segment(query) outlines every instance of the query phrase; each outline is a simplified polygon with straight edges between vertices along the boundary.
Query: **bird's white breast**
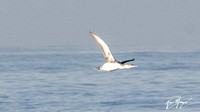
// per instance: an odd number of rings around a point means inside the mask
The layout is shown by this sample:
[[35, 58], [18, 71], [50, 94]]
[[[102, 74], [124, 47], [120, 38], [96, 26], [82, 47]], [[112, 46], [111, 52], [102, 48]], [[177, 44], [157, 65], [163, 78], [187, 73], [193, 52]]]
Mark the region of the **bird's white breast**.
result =
[[105, 63], [104, 66], [103, 64], [101, 69], [104, 71], [110, 71], [115, 70], [121, 68], [121, 65], [118, 63]]

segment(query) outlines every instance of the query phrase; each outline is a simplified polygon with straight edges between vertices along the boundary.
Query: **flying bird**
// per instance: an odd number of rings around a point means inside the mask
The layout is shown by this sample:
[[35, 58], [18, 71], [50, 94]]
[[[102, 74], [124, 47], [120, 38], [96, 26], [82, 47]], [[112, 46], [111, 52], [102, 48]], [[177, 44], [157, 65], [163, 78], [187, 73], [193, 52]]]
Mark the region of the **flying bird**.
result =
[[131, 61], [134, 61], [135, 59], [128, 60], [120, 62], [115, 59], [112, 54], [108, 46], [101, 38], [94, 34], [95, 33], [90, 32], [90, 33], [95, 40], [97, 42], [101, 49], [106, 60], [106, 62], [101, 66], [94, 68], [95, 70], [102, 71], [113, 71], [119, 69], [130, 69], [128, 68], [138, 67], [132, 64], [124, 64]]

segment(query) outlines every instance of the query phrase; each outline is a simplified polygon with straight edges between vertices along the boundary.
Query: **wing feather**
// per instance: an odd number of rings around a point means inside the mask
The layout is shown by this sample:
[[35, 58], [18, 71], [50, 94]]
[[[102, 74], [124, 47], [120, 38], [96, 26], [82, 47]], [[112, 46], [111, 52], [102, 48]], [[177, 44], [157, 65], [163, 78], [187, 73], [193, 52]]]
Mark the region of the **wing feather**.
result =
[[101, 38], [94, 34], [95, 33], [90, 32], [90, 33], [95, 40], [97, 42], [101, 49], [103, 53], [105, 58], [106, 58], [106, 62], [114, 62], [115, 60], [108, 46]]

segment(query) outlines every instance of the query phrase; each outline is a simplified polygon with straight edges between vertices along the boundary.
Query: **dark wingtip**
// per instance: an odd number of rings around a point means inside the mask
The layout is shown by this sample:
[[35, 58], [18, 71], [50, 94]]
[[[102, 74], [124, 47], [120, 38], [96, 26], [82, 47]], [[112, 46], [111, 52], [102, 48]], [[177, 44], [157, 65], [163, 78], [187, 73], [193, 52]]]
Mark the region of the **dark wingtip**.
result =
[[90, 31], [89, 32], [90, 34], [94, 34]]

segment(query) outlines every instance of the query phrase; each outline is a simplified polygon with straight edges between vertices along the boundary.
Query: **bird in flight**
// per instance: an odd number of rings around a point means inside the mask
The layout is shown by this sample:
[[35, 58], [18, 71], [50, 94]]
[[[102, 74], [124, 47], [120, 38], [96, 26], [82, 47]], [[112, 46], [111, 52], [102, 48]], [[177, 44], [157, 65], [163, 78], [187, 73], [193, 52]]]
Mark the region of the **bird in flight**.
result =
[[106, 60], [106, 61], [102, 66], [94, 68], [95, 70], [102, 71], [113, 71], [119, 69], [127, 69], [135, 67], [138, 67], [132, 64], [124, 64], [131, 61], [134, 61], [135, 59], [128, 60], [120, 62], [115, 59], [112, 54], [108, 46], [101, 38], [94, 34], [95, 33], [90, 32], [90, 33], [95, 40], [97, 42], [101, 49]]

